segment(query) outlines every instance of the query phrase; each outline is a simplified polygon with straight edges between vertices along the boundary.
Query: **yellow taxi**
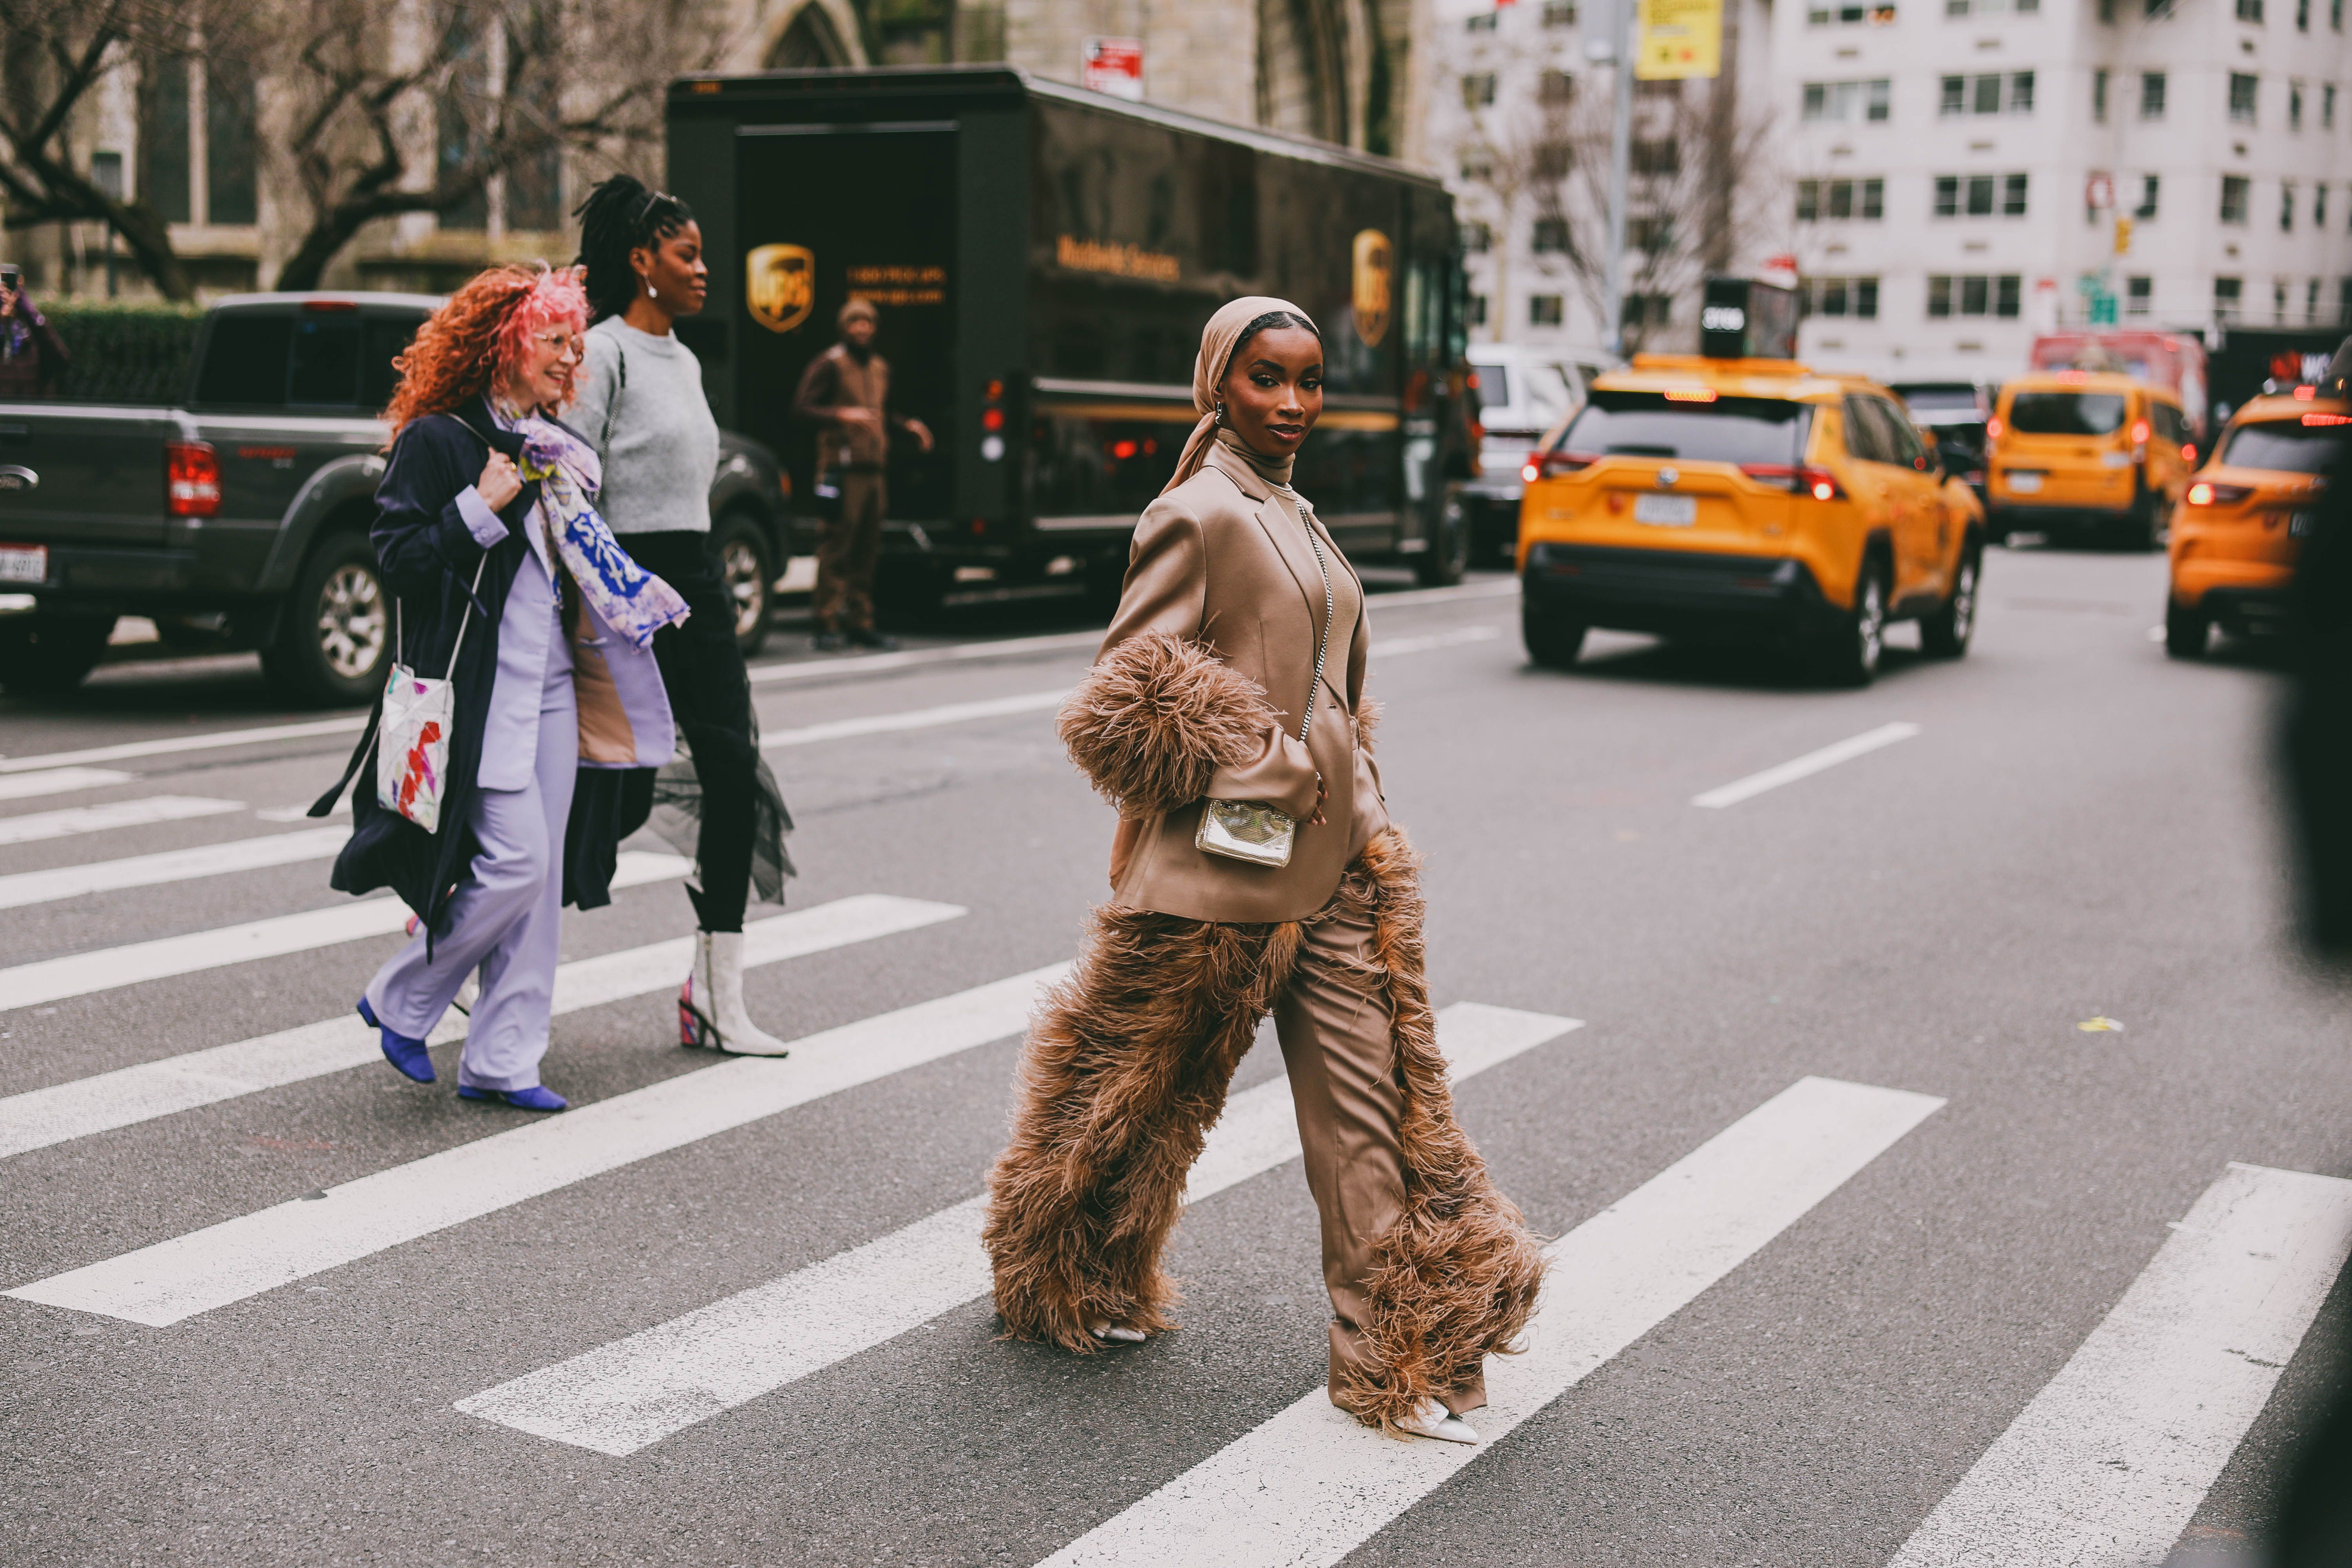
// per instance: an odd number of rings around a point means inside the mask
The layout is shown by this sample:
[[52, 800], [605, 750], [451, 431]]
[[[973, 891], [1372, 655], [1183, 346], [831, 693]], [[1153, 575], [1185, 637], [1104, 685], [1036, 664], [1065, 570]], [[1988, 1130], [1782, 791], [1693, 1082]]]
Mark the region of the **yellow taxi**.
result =
[[1559, 668], [1573, 663], [1591, 626], [1687, 637], [1751, 637], [1798, 643], [1829, 680], [1862, 684], [1875, 676], [1889, 620], [1917, 619], [1928, 652], [1952, 658], [1965, 652], [1975, 611], [1983, 543], [1972, 496], [1939, 470], [1898, 399], [1883, 386], [1856, 377], [1820, 374], [1795, 361], [1645, 354], [1594, 380], [1586, 406], [1526, 465], [1518, 549], [1524, 641], [1534, 662]]
[[2258, 396], [2238, 410], [2219, 439], [2211, 461], [2192, 475], [2173, 524], [2169, 551], [2170, 586], [2166, 618], [2166, 649], [2176, 658], [2200, 658], [2216, 625], [2237, 634], [2277, 628], [2285, 614], [2287, 591], [2325, 481], [2321, 476], [2352, 439], [2352, 402], [2321, 397], [2305, 385], [2291, 395]]
[[2190, 423], [2173, 393], [2125, 374], [2060, 370], [2026, 375], [2004, 385], [1988, 426], [1987, 505], [1996, 534], [2029, 530], [2053, 536], [2089, 536], [2154, 549], [2172, 514], [2195, 457]]

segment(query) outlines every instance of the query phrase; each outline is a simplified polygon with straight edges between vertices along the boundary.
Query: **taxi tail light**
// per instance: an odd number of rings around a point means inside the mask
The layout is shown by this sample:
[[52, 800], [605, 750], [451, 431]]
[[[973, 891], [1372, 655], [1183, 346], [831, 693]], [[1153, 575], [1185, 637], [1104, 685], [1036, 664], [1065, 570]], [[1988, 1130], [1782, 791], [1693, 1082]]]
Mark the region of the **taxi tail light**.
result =
[[1999, 439], [2004, 433], [2004, 423], [1997, 416], [1987, 421], [1987, 435], [1989, 438]]
[[2200, 481], [2189, 487], [2184, 499], [2189, 505], [2201, 507], [2239, 502], [2248, 499], [2254, 491], [2251, 486]]
[[1824, 501], [1844, 499], [1845, 494], [1835, 475], [1827, 469], [1809, 465], [1743, 464], [1738, 466], [1743, 475], [1760, 481], [1783, 483], [1793, 493]]
[[168, 442], [165, 446], [167, 492], [167, 515], [177, 517], [213, 517], [219, 512], [222, 502], [221, 475], [214, 447], [201, 442]]
[[2137, 447], [2143, 446], [2150, 439], [2151, 428], [2149, 422], [2146, 420], [2135, 421], [2130, 429], [2130, 440]]
[[1597, 455], [1556, 451], [1544, 452], [1538, 460], [1528, 466], [1538, 470], [1531, 478], [1552, 478], [1580, 471], [1590, 467], [1600, 459]]
[[1524, 482], [1534, 482], [1541, 477], [1541, 468], [1539, 462], [1531, 460], [1522, 466], [1519, 475]]

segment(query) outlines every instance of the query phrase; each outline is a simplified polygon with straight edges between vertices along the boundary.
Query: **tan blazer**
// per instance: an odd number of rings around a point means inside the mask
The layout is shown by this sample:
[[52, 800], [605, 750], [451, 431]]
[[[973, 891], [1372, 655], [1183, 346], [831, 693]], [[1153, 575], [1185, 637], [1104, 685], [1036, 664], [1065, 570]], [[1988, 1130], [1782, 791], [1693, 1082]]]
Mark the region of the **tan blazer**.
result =
[[[1115, 902], [1124, 907], [1216, 921], [1297, 921], [1326, 904], [1352, 858], [1387, 824], [1376, 768], [1360, 743], [1359, 717], [1369, 642], [1361, 584], [1309, 508], [1329, 572], [1334, 610], [1323, 688], [1306, 747], [1297, 738], [1326, 613], [1323, 581], [1298, 517], [1249, 466], [1219, 445], [1201, 472], [1151, 503], [1138, 524], [1120, 605], [1097, 659], [1139, 634], [1160, 632], [1201, 644], [1223, 663], [1262, 686], [1280, 718], [1252, 762], [1216, 769], [1206, 795], [1273, 804], [1299, 819], [1291, 862], [1276, 869], [1204, 854], [1193, 847], [1200, 804], [1120, 822], [1110, 867]], [[1312, 825], [1318, 773], [1328, 788], [1322, 826]]]

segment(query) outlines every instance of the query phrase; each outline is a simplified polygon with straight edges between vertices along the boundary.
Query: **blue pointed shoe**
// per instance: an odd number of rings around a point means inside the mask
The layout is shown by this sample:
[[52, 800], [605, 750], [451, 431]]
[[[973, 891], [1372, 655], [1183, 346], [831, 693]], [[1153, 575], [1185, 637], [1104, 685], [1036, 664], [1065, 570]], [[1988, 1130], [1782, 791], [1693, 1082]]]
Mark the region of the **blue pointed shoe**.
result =
[[542, 1085], [508, 1091], [461, 1084], [457, 1092], [459, 1098], [471, 1100], [501, 1102], [515, 1108], [536, 1111], [553, 1112], [567, 1110], [568, 1100]]
[[357, 1005], [357, 1013], [368, 1026], [379, 1030], [381, 1047], [385, 1058], [403, 1075], [418, 1083], [436, 1082], [436, 1075], [430, 1059], [425, 1041], [401, 1035], [381, 1023], [363, 995]]

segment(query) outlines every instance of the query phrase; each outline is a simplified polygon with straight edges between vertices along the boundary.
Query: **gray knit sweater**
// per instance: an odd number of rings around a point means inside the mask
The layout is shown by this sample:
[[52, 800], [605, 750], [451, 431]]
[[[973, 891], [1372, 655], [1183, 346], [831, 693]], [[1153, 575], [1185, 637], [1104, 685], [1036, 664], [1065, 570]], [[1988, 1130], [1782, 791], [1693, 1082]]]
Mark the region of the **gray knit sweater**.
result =
[[[589, 330], [576, 398], [563, 420], [597, 447], [604, 462], [604, 488], [597, 508], [615, 534], [709, 530], [709, 493], [717, 471], [719, 434], [704, 393], [698, 359], [675, 335], [654, 336], [609, 317]], [[625, 357], [626, 386], [621, 382]]]

